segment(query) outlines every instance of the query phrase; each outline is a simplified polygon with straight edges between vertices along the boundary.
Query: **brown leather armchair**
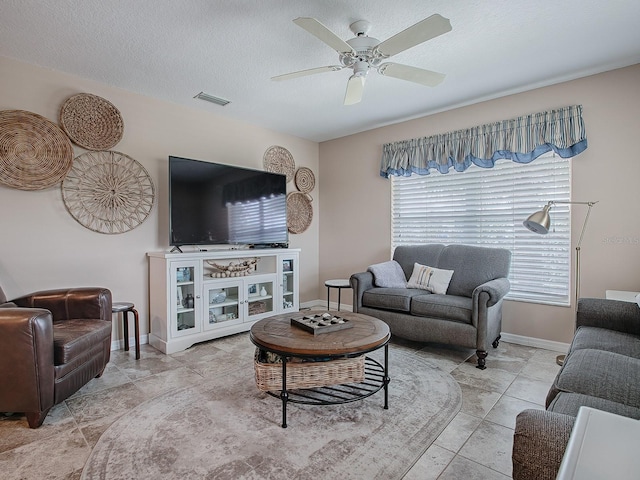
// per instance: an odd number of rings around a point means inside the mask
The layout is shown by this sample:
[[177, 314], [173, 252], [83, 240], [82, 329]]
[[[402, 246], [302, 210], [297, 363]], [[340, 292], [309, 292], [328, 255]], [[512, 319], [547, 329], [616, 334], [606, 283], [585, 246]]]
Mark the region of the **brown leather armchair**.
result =
[[111, 314], [112, 299], [110, 290], [103, 288], [77, 288], [43, 291], [20, 297], [8, 302], [0, 287], [0, 412], [25, 412], [30, 428], [36, 428], [41, 425], [52, 406], [63, 401], [95, 377], [101, 376], [110, 358], [111, 334], [112, 329]]

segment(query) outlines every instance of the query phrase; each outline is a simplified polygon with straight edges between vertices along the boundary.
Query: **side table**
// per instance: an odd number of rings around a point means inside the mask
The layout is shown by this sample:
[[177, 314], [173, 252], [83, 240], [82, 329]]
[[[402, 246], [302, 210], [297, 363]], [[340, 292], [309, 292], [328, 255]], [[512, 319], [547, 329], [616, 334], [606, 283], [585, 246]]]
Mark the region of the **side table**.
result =
[[128, 314], [129, 312], [133, 313], [134, 317], [135, 340], [136, 356], [136, 360], [140, 359], [140, 346], [139, 323], [139, 318], [137, 310], [134, 308], [134, 304], [129, 302], [112, 302], [112, 313], [119, 314], [117, 313], [122, 313], [123, 323], [123, 328], [125, 351], [129, 351], [128, 319]]
[[623, 480], [637, 479], [640, 471], [640, 459], [637, 448], [640, 435], [640, 420], [638, 420], [583, 406], [579, 410], [556, 480], [606, 480], [610, 479]]
[[341, 293], [341, 289], [346, 288], [351, 288], [349, 279], [334, 279], [325, 281], [325, 285], [327, 288], [327, 310], [330, 310], [330, 288], [338, 288], [338, 311], [340, 311], [340, 307], [341, 299], [340, 297]]

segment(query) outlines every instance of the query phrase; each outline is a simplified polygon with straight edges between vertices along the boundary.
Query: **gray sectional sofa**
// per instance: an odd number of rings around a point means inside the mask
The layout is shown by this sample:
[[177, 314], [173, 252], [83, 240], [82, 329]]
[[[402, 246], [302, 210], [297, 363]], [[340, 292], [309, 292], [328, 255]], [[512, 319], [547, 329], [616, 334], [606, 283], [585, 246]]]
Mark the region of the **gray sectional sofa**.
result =
[[510, 289], [508, 277], [512, 253], [507, 249], [459, 245], [428, 244], [430, 245], [397, 246], [392, 259], [399, 264], [404, 274], [404, 282], [410, 280], [416, 263], [453, 272], [445, 294], [431, 293], [421, 288], [408, 288], [404, 285], [379, 286], [384, 279], [375, 277], [379, 271], [370, 267], [367, 271], [353, 274], [350, 279], [353, 295], [353, 311], [379, 318], [388, 324], [393, 335], [410, 340], [441, 343], [476, 348], [478, 368], [485, 369], [488, 345], [497, 347], [500, 337], [503, 299]]
[[556, 478], [579, 408], [585, 406], [640, 420], [640, 307], [635, 303], [601, 299], [584, 298], [579, 300], [576, 318], [577, 329], [565, 360], [547, 395], [546, 410], [526, 410], [517, 415], [512, 456], [514, 480], [551, 480]]

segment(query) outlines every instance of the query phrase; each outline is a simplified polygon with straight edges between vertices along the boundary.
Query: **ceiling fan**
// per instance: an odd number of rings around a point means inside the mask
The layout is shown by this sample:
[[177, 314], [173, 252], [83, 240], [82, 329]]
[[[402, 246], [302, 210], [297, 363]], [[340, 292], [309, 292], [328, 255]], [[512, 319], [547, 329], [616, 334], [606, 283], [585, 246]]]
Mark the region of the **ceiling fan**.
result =
[[340, 64], [309, 69], [272, 77], [272, 80], [280, 81], [330, 71], [338, 71], [348, 67], [354, 71], [348, 81], [344, 102], [345, 106], [361, 102], [367, 73], [374, 68], [379, 74], [433, 87], [442, 82], [446, 75], [416, 67], [384, 61], [390, 57], [452, 30], [450, 21], [438, 14], [434, 14], [382, 42], [367, 35], [371, 27], [370, 23], [362, 19], [350, 24], [350, 29], [357, 37], [344, 41], [315, 18], [301, 17], [292, 21], [338, 52]]

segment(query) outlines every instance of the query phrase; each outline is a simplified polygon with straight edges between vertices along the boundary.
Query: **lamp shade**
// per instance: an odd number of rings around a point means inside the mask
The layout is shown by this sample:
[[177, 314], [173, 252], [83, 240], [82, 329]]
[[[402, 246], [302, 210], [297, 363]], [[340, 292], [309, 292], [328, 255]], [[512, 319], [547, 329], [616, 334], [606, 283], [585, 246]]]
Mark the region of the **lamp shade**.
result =
[[543, 207], [543, 210], [534, 213], [527, 218], [523, 223], [526, 228], [536, 233], [541, 234], [547, 234], [549, 230], [550, 226], [550, 218], [549, 211], [552, 205], [548, 204]]

